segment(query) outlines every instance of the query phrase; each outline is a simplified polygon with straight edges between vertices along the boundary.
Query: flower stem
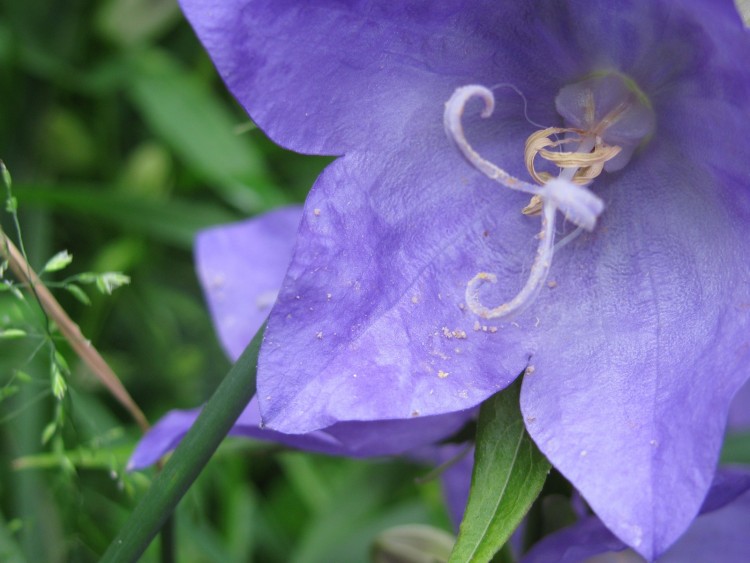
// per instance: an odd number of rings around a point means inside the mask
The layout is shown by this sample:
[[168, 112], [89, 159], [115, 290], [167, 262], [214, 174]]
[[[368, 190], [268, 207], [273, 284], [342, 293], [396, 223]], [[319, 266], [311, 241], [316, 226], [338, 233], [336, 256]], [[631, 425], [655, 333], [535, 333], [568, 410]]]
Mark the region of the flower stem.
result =
[[206, 405], [193, 426], [178, 446], [160, 474], [155, 479], [150, 488], [131, 514], [120, 532], [110, 545], [100, 563], [136, 561], [146, 549], [165, 521], [172, 513], [177, 505], [255, 393], [258, 354], [264, 331], [264, 326], [255, 336]]
[[14, 274], [35, 296], [43, 310], [56, 325], [76, 353], [92, 372], [127, 411], [144, 433], [149, 429], [149, 424], [144, 414], [124, 387], [115, 373], [91, 343], [82, 334], [79, 327], [68, 315], [31, 267], [23, 254], [4, 233], [0, 227], [0, 255], [8, 261], [10, 267]]

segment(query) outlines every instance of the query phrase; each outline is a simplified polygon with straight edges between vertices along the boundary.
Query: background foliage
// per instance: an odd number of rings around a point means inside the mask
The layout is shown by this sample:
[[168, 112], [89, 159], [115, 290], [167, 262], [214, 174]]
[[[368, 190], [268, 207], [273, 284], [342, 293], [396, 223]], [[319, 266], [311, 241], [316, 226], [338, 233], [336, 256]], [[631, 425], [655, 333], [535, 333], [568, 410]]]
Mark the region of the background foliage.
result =
[[[113, 367], [152, 423], [169, 409], [196, 407], [209, 396], [229, 366], [216, 341], [193, 270], [191, 247], [195, 231], [207, 226], [234, 221], [286, 202], [301, 201], [327, 159], [291, 155], [268, 142], [229, 96], [173, 0], [0, 0], [0, 156], [12, 173], [29, 260], [38, 272], [54, 253], [67, 249], [75, 258], [65, 270], [44, 277], [53, 283], [79, 272], [123, 271], [133, 282], [108, 296], [86, 288], [91, 304], [86, 306], [66, 289], [55, 290], [56, 297]], [[26, 337], [0, 339], [0, 561], [96, 561], [152, 478], [153, 472], [126, 474], [125, 463], [141, 433], [61, 340], [55, 344], [70, 366], [61, 427], [43, 445], [42, 432], [55, 418], [57, 400], [52, 393], [44, 320], [29, 298], [21, 301], [9, 291], [0, 292], [0, 330], [22, 329]], [[269, 444], [228, 441], [178, 508], [175, 530], [178, 561], [353, 561], [365, 559], [370, 540], [380, 529], [400, 523], [426, 522], [449, 529], [436, 482], [417, 485], [413, 479], [427, 470], [404, 462], [364, 462], [285, 452]], [[159, 561], [159, 548], [154, 544], [143, 560]], [[4, 213], [1, 225], [12, 235], [11, 217]]]

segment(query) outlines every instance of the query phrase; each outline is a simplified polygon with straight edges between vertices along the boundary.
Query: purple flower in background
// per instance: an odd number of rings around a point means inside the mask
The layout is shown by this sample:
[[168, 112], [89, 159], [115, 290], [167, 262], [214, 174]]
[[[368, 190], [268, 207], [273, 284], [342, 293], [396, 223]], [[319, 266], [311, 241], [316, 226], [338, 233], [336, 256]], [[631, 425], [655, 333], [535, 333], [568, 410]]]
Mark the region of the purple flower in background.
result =
[[[746, 561], [750, 555], [750, 536], [747, 532], [747, 523], [750, 519], [750, 473], [733, 470], [724, 470], [718, 473], [700, 511], [700, 515], [682, 538], [659, 559], [664, 563], [683, 563], [691, 561], [703, 563], [722, 563]], [[522, 563], [576, 563], [583, 561], [602, 563], [638, 563], [643, 560], [617, 538], [595, 517], [590, 517], [547, 537], [537, 545], [522, 559]]]
[[412, 421], [469, 410], [525, 372], [521, 402], [529, 433], [552, 463], [577, 487], [609, 530], [647, 559], [660, 555], [690, 526], [711, 484], [731, 398], [747, 379], [750, 350], [750, 199], [747, 158], [750, 142], [745, 130], [750, 112], [750, 41], [731, 0], [581, 0], [404, 2], [244, 0], [182, 0], [183, 8], [233, 93], [274, 141], [298, 152], [341, 155], [319, 178], [307, 199], [292, 260], [271, 313], [259, 364], [258, 403], [266, 427], [290, 435], [370, 421]]

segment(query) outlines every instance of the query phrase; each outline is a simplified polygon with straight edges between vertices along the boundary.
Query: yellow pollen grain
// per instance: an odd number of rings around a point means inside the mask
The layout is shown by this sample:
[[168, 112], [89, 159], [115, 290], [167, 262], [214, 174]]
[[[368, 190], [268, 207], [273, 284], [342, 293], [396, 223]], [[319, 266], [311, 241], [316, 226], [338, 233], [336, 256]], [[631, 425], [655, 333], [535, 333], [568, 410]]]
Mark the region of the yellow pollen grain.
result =
[[324, 332], [320, 331], [316, 333], [316, 338], [320, 340], [323, 338], [323, 333]]
[[452, 336], [457, 339], [465, 339], [468, 337], [467, 336], [466, 332], [462, 330], [456, 329], [451, 332]]
[[420, 411], [416, 410], [413, 410], [411, 414], [412, 417], [416, 417], [420, 415]]
[[533, 365], [529, 365], [525, 370], [525, 375], [532, 375], [535, 371], [535, 366]]
[[442, 327], [442, 335], [448, 339], [454, 338], [450, 330], [446, 327]]
[[418, 304], [419, 302], [419, 297], [416, 295], [415, 295], [411, 297], [411, 302], [414, 304]]
[[438, 376], [440, 379], [444, 379], [448, 377], [449, 375], [449, 373], [442, 370], [439, 370], [438, 372]]
[[322, 211], [318, 208], [315, 208], [313, 212], [315, 216], [320, 216], [321, 212]]
[[552, 280], [551, 280], [547, 282], [547, 286], [551, 289], [555, 288], [558, 285], [556, 281]]
[[481, 323], [480, 325], [479, 321], [475, 321], [474, 325], [473, 326], [473, 330], [478, 332], [479, 331], [481, 330]]

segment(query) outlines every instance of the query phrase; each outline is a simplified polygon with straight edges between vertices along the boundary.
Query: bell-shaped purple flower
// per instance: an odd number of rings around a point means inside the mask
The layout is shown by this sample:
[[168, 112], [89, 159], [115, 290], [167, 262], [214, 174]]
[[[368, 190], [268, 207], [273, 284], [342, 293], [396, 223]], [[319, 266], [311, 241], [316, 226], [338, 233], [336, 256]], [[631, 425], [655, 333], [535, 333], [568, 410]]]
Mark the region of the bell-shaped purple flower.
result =
[[[722, 563], [746, 561], [750, 556], [750, 536], [747, 532], [747, 523], [750, 518], [750, 474], [744, 471], [726, 469], [718, 473], [701, 508], [699, 516], [685, 534], [658, 560], [662, 563], [683, 563], [687, 562]], [[617, 538], [595, 517], [587, 517], [575, 524], [545, 538], [521, 559], [521, 563], [577, 563], [583, 561], [602, 563], [639, 563], [644, 560]]]
[[731, 0], [662, 0], [404, 1], [181, 0], [184, 9], [228, 85], [258, 125], [276, 142], [298, 152], [341, 155], [319, 178], [307, 199], [292, 261], [271, 313], [259, 364], [258, 399], [264, 423], [277, 432], [300, 434], [351, 422], [415, 419], [469, 410], [525, 372], [521, 401], [529, 432], [549, 460], [578, 488], [609, 530], [648, 559], [660, 555], [681, 535], [696, 515], [712, 481], [730, 400], [747, 379], [750, 356], [750, 183], [748, 176], [750, 97], [750, 40]]

